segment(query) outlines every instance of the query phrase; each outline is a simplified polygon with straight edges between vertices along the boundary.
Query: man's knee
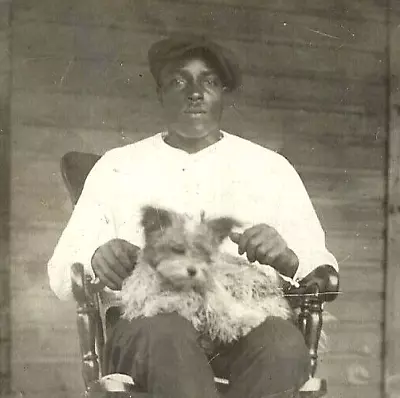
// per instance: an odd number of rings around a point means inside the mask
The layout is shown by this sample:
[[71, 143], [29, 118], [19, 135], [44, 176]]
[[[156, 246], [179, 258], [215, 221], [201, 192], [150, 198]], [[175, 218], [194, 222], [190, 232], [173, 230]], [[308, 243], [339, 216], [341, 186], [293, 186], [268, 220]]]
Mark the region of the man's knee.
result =
[[300, 380], [307, 379], [310, 365], [309, 353], [304, 340], [303, 336], [297, 327], [291, 322], [275, 317], [270, 317], [263, 324], [253, 330], [242, 343], [242, 351], [246, 352], [246, 357], [251, 359], [258, 368], [263, 369], [272, 376], [276, 373], [276, 377], [281, 378], [285, 378], [285, 374], [289, 378]]
[[297, 326], [291, 322], [283, 320], [284, 319], [274, 318], [271, 322], [274, 328], [274, 332], [277, 337], [277, 341], [281, 343], [276, 345], [279, 357], [294, 357], [300, 360], [308, 359], [309, 355], [307, 347], [305, 343], [304, 337]]
[[271, 394], [288, 390], [294, 388], [299, 388], [307, 379], [309, 375], [309, 354], [303, 336], [297, 327], [291, 322], [275, 317], [271, 317], [258, 327], [252, 330], [249, 334], [234, 345], [231, 355], [232, 362], [230, 367], [231, 377], [234, 383], [241, 382], [245, 383], [243, 392], [253, 390]]
[[283, 379], [291, 380], [296, 384], [300, 385], [306, 381], [309, 375], [310, 363], [309, 352], [302, 334], [298, 328], [291, 322], [278, 318], [269, 318], [260, 328], [259, 333], [265, 335], [265, 342], [267, 342], [263, 351], [260, 355], [264, 358], [266, 363], [275, 364], [275, 370], [267, 369], [271, 376], [276, 372], [276, 377], [280, 377]]
[[121, 343], [123, 340], [126, 345], [135, 344], [143, 345], [146, 341], [149, 343], [155, 343], [159, 342], [168, 345], [180, 341], [196, 341], [198, 336], [197, 332], [189, 321], [177, 314], [172, 313], [170, 314], [162, 314], [147, 318], [141, 318], [130, 321], [123, 319], [119, 320], [112, 334], [111, 340]]
[[149, 357], [157, 359], [170, 357], [190, 350], [197, 345], [197, 333], [191, 323], [184, 318], [176, 314], [164, 314], [146, 318], [141, 318], [130, 321], [124, 319], [120, 319], [115, 326], [107, 340], [105, 351], [105, 363], [114, 368], [119, 366], [121, 362], [124, 369], [130, 368], [133, 358], [139, 363], [146, 362]]
[[303, 335], [297, 327], [292, 322], [276, 317], [270, 317], [262, 324], [251, 332], [250, 339], [250, 344], [256, 347], [265, 347], [270, 353], [273, 352], [278, 357], [297, 357], [301, 358], [308, 357], [308, 352]]

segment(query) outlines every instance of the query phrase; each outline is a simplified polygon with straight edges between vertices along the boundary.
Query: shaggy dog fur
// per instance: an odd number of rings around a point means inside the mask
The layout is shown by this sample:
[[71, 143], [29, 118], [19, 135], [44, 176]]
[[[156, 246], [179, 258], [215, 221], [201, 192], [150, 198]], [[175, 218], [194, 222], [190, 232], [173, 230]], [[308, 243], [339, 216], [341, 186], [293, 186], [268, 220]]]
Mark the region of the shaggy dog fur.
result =
[[150, 317], [158, 314], [176, 312], [191, 322], [195, 328], [206, 340], [227, 343], [238, 339], [260, 324], [269, 316], [277, 316], [286, 319], [292, 319], [293, 314], [283, 294], [278, 274], [271, 266], [252, 265], [242, 258], [232, 256], [219, 252], [219, 246], [229, 235], [237, 222], [231, 218], [205, 219], [203, 215], [200, 223], [194, 223], [183, 215], [163, 209], [147, 206], [142, 211], [142, 225], [144, 230], [145, 244], [135, 269], [125, 281], [121, 293], [124, 312], [123, 317], [129, 320], [141, 317]]

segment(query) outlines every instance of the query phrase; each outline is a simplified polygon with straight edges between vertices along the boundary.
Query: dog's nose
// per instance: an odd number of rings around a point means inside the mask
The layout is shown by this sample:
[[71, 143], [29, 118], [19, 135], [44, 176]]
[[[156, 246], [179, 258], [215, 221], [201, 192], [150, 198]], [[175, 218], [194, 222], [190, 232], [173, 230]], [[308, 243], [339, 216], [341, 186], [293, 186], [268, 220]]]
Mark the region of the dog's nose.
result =
[[192, 267], [188, 267], [187, 270], [189, 276], [191, 277], [195, 276], [197, 272], [196, 268]]

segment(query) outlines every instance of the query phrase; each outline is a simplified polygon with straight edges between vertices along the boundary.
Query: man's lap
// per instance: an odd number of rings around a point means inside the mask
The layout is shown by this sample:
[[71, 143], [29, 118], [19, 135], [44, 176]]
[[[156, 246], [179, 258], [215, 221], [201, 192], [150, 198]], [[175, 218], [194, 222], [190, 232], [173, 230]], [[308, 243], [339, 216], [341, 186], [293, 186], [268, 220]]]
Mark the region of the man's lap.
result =
[[296, 380], [296, 387], [299, 388], [308, 379], [310, 364], [308, 350], [301, 332], [293, 322], [270, 316], [263, 324], [251, 331], [248, 335], [234, 343], [224, 347], [219, 347], [210, 359], [210, 364], [215, 373], [220, 377], [229, 379], [231, 383], [241, 384], [245, 378], [250, 383], [258, 384], [260, 378], [268, 379], [270, 383], [269, 390], [274, 392], [281, 391], [287, 388], [292, 388], [291, 381]]
[[[235, 375], [254, 355], [263, 356], [262, 363], [266, 366], [263, 370], [267, 374], [279, 372], [282, 378], [282, 372], [293, 372], [293, 367], [298, 365], [303, 368], [308, 365], [308, 354], [302, 334], [293, 322], [270, 316], [263, 324], [251, 331], [248, 335], [234, 343], [216, 346], [212, 353], [204, 354], [216, 375], [228, 379]], [[122, 356], [121, 350], [131, 350], [135, 347], [132, 343], [138, 334], [147, 334], [149, 339], [167, 339], [168, 335], [178, 342], [182, 338], [200, 341], [200, 336], [188, 321], [176, 314], [166, 314], [130, 321], [121, 318], [116, 324], [107, 343], [109, 354], [116, 348]], [[270, 367], [279, 368], [275, 370]], [[308, 369], [304, 372], [308, 373]]]

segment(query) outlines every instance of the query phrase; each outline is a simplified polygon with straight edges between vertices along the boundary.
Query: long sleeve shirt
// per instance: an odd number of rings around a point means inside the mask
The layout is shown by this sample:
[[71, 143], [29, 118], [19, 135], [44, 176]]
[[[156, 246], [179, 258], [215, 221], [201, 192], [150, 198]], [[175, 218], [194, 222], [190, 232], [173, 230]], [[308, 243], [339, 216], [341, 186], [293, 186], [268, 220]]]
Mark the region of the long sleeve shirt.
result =
[[[144, 241], [140, 221], [142, 205], [153, 205], [200, 218], [201, 211], [208, 217], [231, 216], [242, 224], [237, 233], [256, 224], [264, 223], [276, 229], [299, 259], [299, 265], [292, 281], [299, 281], [319, 265], [328, 264], [338, 269], [337, 260], [326, 247], [324, 232], [302, 181], [292, 165], [282, 156], [275, 152], [223, 131], [223, 138], [216, 143], [196, 153], [188, 153], [164, 143], [164, 133], [160, 133], [133, 144], [110, 150], [96, 164], [87, 178], [80, 198], [48, 264], [48, 273], [51, 288], [60, 299], [72, 298], [70, 275], [71, 264], [81, 262], [88, 273], [92, 275], [91, 258], [99, 246], [114, 238], [122, 238], [142, 248]], [[238, 246], [227, 238], [220, 249], [234, 255], [238, 255]], [[112, 296], [118, 293], [107, 291]]]

